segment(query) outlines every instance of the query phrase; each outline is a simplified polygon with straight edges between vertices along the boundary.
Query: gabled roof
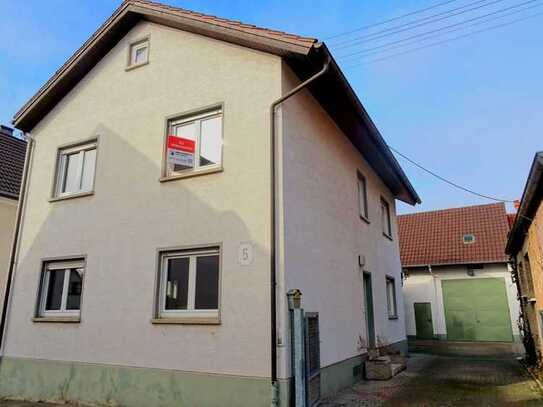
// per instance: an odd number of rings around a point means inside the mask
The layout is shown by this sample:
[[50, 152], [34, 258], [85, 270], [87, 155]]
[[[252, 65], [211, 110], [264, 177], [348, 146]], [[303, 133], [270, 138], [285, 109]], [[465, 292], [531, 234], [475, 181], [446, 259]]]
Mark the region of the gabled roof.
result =
[[543, 198], [543, 152], [536, 152], [523, 193], [520, 205], [508, 239], [506, 250], [507, 254], [515, 255], [522, 246], [526, 232], [530, 226], [541, 203]]
[[0, 196], [12, 199], [18, 199], [26, 151], [26, 142], [13, 136], [12, 129], [0, 125]]
[[[404, 267], [411, 267], [433, 265], [466, 264], [506, 262], [508, 259], [505, 253], [505, 248], [509, 227], [504, 203], [481, 205], [441, 210], [398, 216], [401, 261]], [[470, 234], [474, 236], [474, 243], [464, 243], [463, 237]]]
[[326, 46], [315, 39], [263, 28], [239, 22], [207, 15], [144, 0], [125, 0], [113, 14], [14, 116], [13, 123], [19, 129], [28, 132], [78, 83], [123, 36], [141, 20], [145, 20], [280, 56], [286, 61], [299, 78], [305, 79], [321, 70], [325, 63], [330, 62], [330, 67], [327, 73], [309, 87], [309, 90], [381, 178], [396, 198], [411, 204], [420, 203], [420, 199], [335, 61]]

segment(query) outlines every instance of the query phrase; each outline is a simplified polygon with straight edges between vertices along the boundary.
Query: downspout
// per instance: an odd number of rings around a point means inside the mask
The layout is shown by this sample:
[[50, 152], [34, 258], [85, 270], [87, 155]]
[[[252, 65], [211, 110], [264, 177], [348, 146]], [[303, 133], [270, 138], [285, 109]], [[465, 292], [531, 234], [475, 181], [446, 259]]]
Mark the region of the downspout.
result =
[[26, 194], [26, 189], [33, 145], [33, 139], [29, 134], [25, 133], [27, 141], [27, 145], [22, 177], [19, 194], [19, 200], [16, 215], [16, 220], [15, 227], [10, 255], [10, 259], [7, 278], [0, 323], [0, 354], [3, 354], [3, 347], [6, 325], [10, 294], [15, 267], [18, 244], [22, 218], [23, 208], [25, 204]]
[[278, 397], [279, 391], [277, 381], [277, 326], [276, 281], [276, 179], [276, 165], [275, 161], [276, 155], [276, 126], [275, 122], [276, 116], [276, 108], [285, 101], [305, 88], [310, 84], [325, 74], [329, 68], [330, 61], [328, 59], [321, 70], [291, 90], [286, 94], [272, 103], [270, 107], [270, 139], [271, 161], [271, 189], [270, 194], [271, 198], [270, 215], [271, 222], [270, 229], [270, 252], [271, 304], [271, 371], [272, 393], [272, 406], [279, 406], [279, 401]]
[[516, 286], [517, 292], [517, 299], [519, 303], [520, 312], [519, 319], [517, 322], [520, 333], [522, 337], [523, 346], [524, 346], [526, 354], [526, 360], [531, 367], [537, 363], [537, 354], [534, 340], [530, 325], [528, 321], [528, 317], [526, 309], [526, 301], [523, 300], [522, 295], [522, 291], [520, 283], [520, 279], [519, 270], [518, 271], [516, 256], [510, 255], [509, 263], [511, 268], [512, 279]]

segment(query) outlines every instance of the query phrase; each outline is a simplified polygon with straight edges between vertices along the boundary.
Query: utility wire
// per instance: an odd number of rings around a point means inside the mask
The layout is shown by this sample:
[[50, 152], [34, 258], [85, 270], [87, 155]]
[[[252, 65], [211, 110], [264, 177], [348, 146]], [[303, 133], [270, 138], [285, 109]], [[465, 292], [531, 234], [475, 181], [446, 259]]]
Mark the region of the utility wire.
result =
[[[397, 34], [398, 33], [410, 30], [444, 20], [476, 10], [496, 4], [505, 1], [503, 0], [478, 0], [457, 8], [449, 10], [406, 23], [354, 38], [342, 41], [331, 45], [336, 49], [342, 49], [359, 45], [364, 40], [365, 42], [375, 40]], [[468, 7], [476, 5], [477, 3], [478, 6], [465, 9]]]
[[[488, 6], [488, 4], [480, 6], [450, 15], [451, 16], [442, 17], [431, 21], [425, 22], [410, 26], [406, 28], [400, 29], [382, 34], [374, 36], [373, 33], [371, 36], [359, 37], [358, 42], [347, 46], [336, 48], [337, 49], [344, 49], [344, 48], [357, 46], [365, 42], [378, 40], [384, 38], [398, 34], [404, 32], [409, 31], [437, 22], [453, 17], [470, 12], [477, 9]], [[506, 11], [510, 9], [524, 5], [538, 0], [531, 0], [526, 2], [520, 3], [507, 7], [500, 9], [490, 13], [479, 16], [473, 19], [483, 18], [487, 16]], [[493, 4], [504, 1], [505, 0], [494, 0]], [[469, 20], [464, 21], [471, 21], [471, 19], [467, 19]]]
[[396, 53], [382, 57], [366, 61], [360, 64], [356, 64], [345, 67], [349, 69], [360, 67], [369, 64], [386, 60], [399, 56], [419, 51], [428, 48], [444, 44], [450, 42], [454, 41], [488, 31], [496, 29], [529, 19], [534, 18], [543, 14], [543, 12], [541, 12], [507, 22], [502, 24], [491, 26], [487, 28], [475, 31], [429, 44], [419, 47]]
[[417, 167], [422, 170], [442, 181], [456, 188], [464, 191], [479, 197], [499, 202], [509, 203], [513, 203], [516, 201], [512, 200], [502, 199], [487, 195], [479, 193], [471, 189], [467, 188], [447, 179], [428, 169], [408, 157], [389, 145], [387, 146], [395, 153]]
[[[386, 43], [378, 46], [367, 48], [348, 54], [339, 56], [338, 58], [349, 58], [355, 56], [364, 56], [368, 54], [373, 54], [378, 50], [381, 52], [391, 49], [398, 48], [397, 44], [401, 44], [399, 47], [416, 44], [421, 42], [447, 34], [496, 20], [526, 11], [537, 7], [541, 7], [543, 4], [539, 3], [529, 7], [527, 7], [503, 14], [503, 10], [477, 17], [429, 31], [413, 35], [399, 40]], [[423, 38], [418, 41], [409, 41], [418, 38]], [[466, 24], [473, 21], [477, 21], [475, 24]], [[530, 0], [533, 1], [541, 1], [539, 0]], [[515, 8], [520, 6], [518, 4]], [[490, 18], [485, 17], [494, 16]], [[520, 4], [525, 5], [526, 3]], [[406, 44], [402, 43], [409, 42]]]
[[403, 18], [422, 13], [429, 10], [454, 2], [459, 0], [448, 0], [429, 7], [418, 10], [402, 15], [375, 23], [364, 26], [348, 31], [336, 34], [332, 36], [324, 38], [325, 40], [329, 40], [340, 37], [348, 35], [374, 27], [386, 24]]

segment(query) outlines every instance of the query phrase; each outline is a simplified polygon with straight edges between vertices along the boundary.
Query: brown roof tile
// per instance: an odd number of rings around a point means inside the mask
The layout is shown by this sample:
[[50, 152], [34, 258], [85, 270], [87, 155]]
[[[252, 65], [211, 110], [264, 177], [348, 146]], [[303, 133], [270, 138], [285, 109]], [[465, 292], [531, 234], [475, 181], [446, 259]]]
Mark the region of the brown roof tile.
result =
[[[402, 265], [408, 266], [479, 263], [500, 262], [508, 261], [505, 252], [507, 235], [510, 229], [504, 203], [481, 205], [404, 215], [398, 216], [400, 243], [400, 249]], [[465, 244], [462, 237], [467, 234], [473, 234], [475, 238], [474, 243]]]
[[[0, 196], [3, 196], [11, 198], [18, 198], [25, 157], [26, 147], [26, 142], [11, 135], [4, 131], [0, 131]], [[6, 129], [2, 125], [2, 130]]]
[[176, 14], [175, 15], [201, 21], [219, 26], [257, 35], [298, 45], [311, 47], [318, 39], [288, 33], [281, 31], [259, 27], [251, 24], [247, 24], [242, 22], [205, 14], [177, 7], [173, 7], [168, 5], [147, 0], [126, 0], [124, 2], [136, 5], [140, 4], [144, 6], [155, 8], [164, 12]]

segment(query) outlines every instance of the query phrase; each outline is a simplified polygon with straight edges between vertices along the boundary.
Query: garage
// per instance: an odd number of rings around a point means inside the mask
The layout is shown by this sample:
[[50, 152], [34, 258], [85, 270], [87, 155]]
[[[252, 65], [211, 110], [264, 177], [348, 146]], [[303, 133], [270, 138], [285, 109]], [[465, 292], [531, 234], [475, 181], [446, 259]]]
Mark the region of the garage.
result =
[[447, 333], [447, 339], [454, 341], [482, 341], [513, 342], [513, 336], [504, 278], [472, 278], [468, 279], [442, 280], [442, 287]]

